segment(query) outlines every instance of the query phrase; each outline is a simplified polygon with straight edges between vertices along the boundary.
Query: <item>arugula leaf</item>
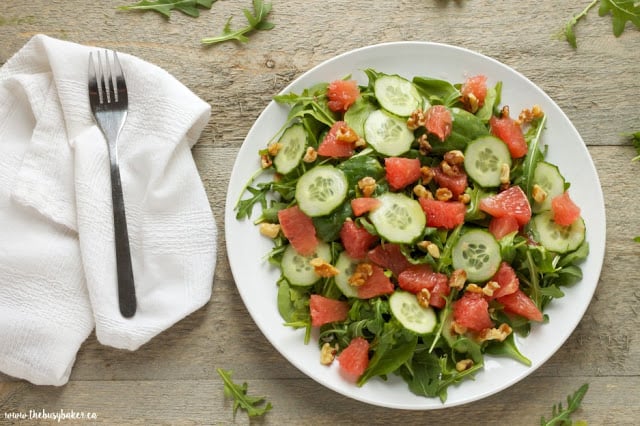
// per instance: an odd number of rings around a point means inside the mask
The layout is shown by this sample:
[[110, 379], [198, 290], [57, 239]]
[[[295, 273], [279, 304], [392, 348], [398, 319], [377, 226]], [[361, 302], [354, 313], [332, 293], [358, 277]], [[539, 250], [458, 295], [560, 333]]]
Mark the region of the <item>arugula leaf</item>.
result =
[[210, 9], [216, 0], [142, 0], [137, 3], [118, 7], [119, 10], [132, 11], [132, 10], [145, 11], [154, 11], [161, 14], [167, 18], [170, 18], [170, 12], [173, 10], [177, 10], [191, 17], [198, 17], [200, 13], [199, 8]]
[[612, 18], [613, 33], [618, 38], [623, 32], [628, 21], [635, 25], [640, 30], [640, 4], [633, 0], [600, 0], [599, 16], [603, 16], [611, 14]]
[[638, 155], [632, 159], [632, 161], [636, 161], [640, 160], [640, 132], [637, 132], [631, 135], [631, 141], [633, 145], [636, 150]]
[[577, 24], [581, 19], [585, 18], [588, 12], [597, 4], [598, 0], [593, 0], [587, 7], [578, 14], [573, 16], [566, 24], [564, 30], [564, 35], [567, 41], [574, 49], [577, 48], [577, 43], [575, 34], [574, 29]]
[[231, 27], [231, 23], [233, 16], [228, 18], [221, 35], [214, 37], [203, 38], [201, 41], [202, 44], [209, 45], [231, 40], [236, 40], [245, 44], [249, 40], [246, 34], [255, 30], [271, 30], [276, 25], [266, 20], [267, 16], [270, 12], [272, 7], [272, 3], [264, 3], [263, 0], [253, 0], [253, 13], [247, 9], [242, 10], [248, 22], [248, 25], [234, 31]]
[[249, 417], [261, 416], [273, 408], [270, 402], [266, 402], [265, 397], [255, 397], [247, 394], [247, 390], [248, 386], [246, 382], [241, 385], [236, 384], [232, 381], [232, 377], [233, 372], [217, 368], [216, 370], [224, 382], [224, 390], [225, 396], [235, 399], [234, 400], [233, 410], [234, 418], [239, 407], [246, 411]]
[[578, 14], [573, 16], [566, 24], [564, 30], [564, 35], [566, 40], [574, 49], [578, 47], [574, 30], [576, 25], [581, 19], [585, 18], [589, 11], [599, 2], [599, 16], [612, 15], [612, 23], [613, 33], [615, 37], [619, 37], [623, 32], [626, 26], [627, 22], [631, 22], [638, 29], [640, 29], [640, 5], [637, 1], [631, 0], [594, 0]]
[[567, 396], [567, 408], [563, 409], [562, 403], [555, 404], [552, 409], [552, 418], [548, 420], [541, 416], [541, 426], [567, 426], [573, 424], [570, 417], [572, 413], [576, 411], [580, 406], [583, 398], [588, 390], [588, 384], [584, 383], [574, 394]]

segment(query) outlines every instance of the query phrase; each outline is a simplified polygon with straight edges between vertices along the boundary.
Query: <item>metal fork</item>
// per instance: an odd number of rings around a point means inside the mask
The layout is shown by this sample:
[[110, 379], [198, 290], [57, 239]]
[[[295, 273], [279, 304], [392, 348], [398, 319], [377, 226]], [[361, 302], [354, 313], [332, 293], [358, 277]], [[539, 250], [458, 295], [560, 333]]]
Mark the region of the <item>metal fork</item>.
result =
[[121, 314], [128, 319], [135, 314], [137, 305], [131, 259], [125, 209], [118, 160], [118, 138], [126, 119], [128, 107], [128, 95], [124, 76], [116, 52], [112, 53], [113, 60], [109, 61], [109, 51], [104, 51], [104, 61], [100, 52], [95, 52], [95, 61], [93, 51], [89, 56], [89, 74], [88, 87], [90, 106], [96, 122], [103, 133], [107, 141], [110, 164], [111, 187], [113, 207], [113, 220], [114, 224], [119, 306]]

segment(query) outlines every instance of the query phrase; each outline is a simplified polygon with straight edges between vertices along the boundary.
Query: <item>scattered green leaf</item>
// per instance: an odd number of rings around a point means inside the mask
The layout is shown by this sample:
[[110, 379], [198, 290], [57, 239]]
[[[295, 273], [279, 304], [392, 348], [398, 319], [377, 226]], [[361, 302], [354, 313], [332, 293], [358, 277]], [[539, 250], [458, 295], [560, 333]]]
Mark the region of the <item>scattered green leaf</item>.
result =
[[623, 32], [628, 21], [631, 22], [636, 28], [640, 29], [640, 2], [632, 0], [600, 0], [599, 16], [603, 16], [611, 14], [612, 18], [613, 33], [618, 38]]
[[234, 418], [239, 407], [246, 411], [249, 417], [262, 416], [272, 408], [271, 402], [266, 402], [265, 397], [256, 397], [248, 395], [247, 392], [248, 386], [246, 382], [241, 385], [234, 383], [231, 376], [232, 376], [233, 372], [217, 368], [217, 372], [223, 380], [224, 384], [224, 392], [226, 396], [234, 399], [233, 410]]
[[577, 43], [574, 29], [577, 24], [581, 19], [585, 18], [590, 9], [591, 9], [597, 4], [598, 0], [594, 0], [583, 10], [578, 14], [574, 15], [566, 24], [564, 30], [564, 35], [569, 44], [574, 48], [577, 48]]
[[210, 45], [226, 41], [235, 40], [244, 43], [248, 42], [247, 34], [255, 30], [270, 30], [276, 26], [266, 19], [271, 10], [272, 4], [266, 3], [262, 0], [253, 0], [253, 13], [247, 9], [244, 9], [243, 12], [248, 22], [247, 26], [235, 30], [231, 28], [231, 22], [233, 17], [229, 17], [224, 27], [221, 35], [214, 37], [202, 38], [201, 43], [206, 45]]
[[586, 382], [572, 395], [567, 396], [567, 409], [563, 408], [562, 403], [555, 404], [552, 409], [552, 417], [548, 420], [541, 416], [541, 426], [566, 426], [582, 424], [587, 424], [583, 422], [579, 422], [573, 423], [570, 416], [574, 412], [580, 407], [583, 398], [588, 390], [588, 385]]
[[618, 37], [623, 33], [628, 22], [630, 22], [638, 29], [640, 29], [640, 2], [633, 0], [592, 0], [580, 13], [573, 16], [566, 24], [564, 30], [564, 35], [566, 40], [573, 48], [577, 48], [577, 43], [574, 29], [578, 22], [587, 16], [588, 12], [599, 2], [599, 16], [611, 15], [613, 32], [614, 36]]
[[633, 133], [631, 136], [631, 140], [632, 144], [636, 150], [637, 152], [637, 156], [635, 156], [632, 160], [632, 161], [636, 161], [640, 160], [640, 130], [639, 132]]
[[118, 7], [119, 10], [132, 11], [132, 10], [143, 11], [154, 11], [161, 14], [167, 18], [170, 18], [170, 14], [172, 10], [177, 10], [191, 17], [198, 17], [200, 13], [200, 8], [205, 9], [210, 9], [216, 0], [142, 0], [137, 3]]

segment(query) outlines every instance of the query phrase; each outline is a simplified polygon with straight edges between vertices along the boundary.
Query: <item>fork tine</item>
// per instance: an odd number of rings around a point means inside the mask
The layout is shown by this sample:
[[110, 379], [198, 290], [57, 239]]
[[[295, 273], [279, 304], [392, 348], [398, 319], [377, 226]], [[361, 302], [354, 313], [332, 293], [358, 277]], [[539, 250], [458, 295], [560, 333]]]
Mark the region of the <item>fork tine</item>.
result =
[[105, 64], [104, 83], [105, 91], [107, 98], [106, 102], [108, 103], [115, 102], [116, 98], [115, 99], [115, 94], [113, 78], [112, 73], [112, 68], [110, 64], [108, 51], [106, 49], [104, 53], [105, 59]]
[[127, 90], [123, 72], [120, 63], [119, 58], [116, 51], [113, 51], [114, 66], [113, 69], [114, 74], [114, 78], [116, 85], [116, 101], [119, 102], [121, 101], [127, 103]]

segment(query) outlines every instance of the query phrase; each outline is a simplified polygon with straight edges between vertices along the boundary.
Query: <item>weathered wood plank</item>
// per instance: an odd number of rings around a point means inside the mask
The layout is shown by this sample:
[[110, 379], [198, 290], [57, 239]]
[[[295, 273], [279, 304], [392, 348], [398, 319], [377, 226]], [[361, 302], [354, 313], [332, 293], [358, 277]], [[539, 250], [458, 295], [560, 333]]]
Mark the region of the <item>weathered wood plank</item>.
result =
[[[636, 154], [623, 134], [639, 130], [640, 88], [640, 32], [629, 27], [619, 39], [612, 36], [610, 17], [598, 18], [596, 9], [577, 26], [578, 50], [556, 37], [568, 19], [583, 6], [575, 2], [547, 0], [527, 3], [526, 8], [507, 2], [448, 0], [383, 2], [374, 6], [369, 0], [334, 0], [325, 7], [312, 7], [305, 1], [275, 2], [270, 19], [277, 25], [273, 31], [254, 33], [248, 45], [229, 43], [204, 49], [198, 39], [219, 33], [230, 15], [235, 27], [245, 23], [240, 9], [251, 6], [248, 0], [218, 1], [197, 20], [174, 12], [169, 21], [156, 14], [117, 12], [114, 7], [130, 2], [114, 1], [91, 5], [79, 0], [61, 2], [5, 0], [0, 7], [0, 65], [35, 34], [42, 33], [76, 42], [113, 48], [138, 56], [164, 68], [212, 105], [212, 117], [193, 153], [219, 227], [218, 265], [210, 303], [133, 353], [101, 346], [92, 335], [80, 349], [69, 385], [59, 388], [33, 386], [0, 374], [0, 424], [8, 412], [77, 410], [96, 413], [101, 424], [234, 424], [231, 402], [225, 399], [215, 368], [233, 369], [238, 380], [248, 382], [252, 393], [268, 396], [275, 408], [260, 422], [266, 424], [351, 424], [365, 421], [376, 424], [427, 423], [454, 424], [471, 417], [478, 424], [537, 424], [541, 415], [550, 416], [551, 406], [586, 382], [592, 386], [577, 417], [595, 424], [635, 424], [640, 416], [635, 392], [640, 384], [639, 308], [640, 246], [631, 239], [640, 233], [640, 194], [636, 188], [640, 165], [629, 161]], [[236, 289], [225, 252], [224, 207], [229, 176], [240, 145], [255, 120], [273, 96], [308, 69], [340, 53], [366, 45], [397, 40], [427, 40], [457, 45], [489, 55], [522, 73], [548, 93], [568, 115], [588, 145], [602, 182], [607, 210], [607, 243], [604, 267], [594, 299], [580, 325], [556, 355], [524, 381], [485, 400], [455, 408], [424, 413], [389, 410], [352, 401], [322, 387], [291, 366], [262, 336], [245, 308]], [[239, 412], [234, 423], [249, 424], [244, 414]]]

